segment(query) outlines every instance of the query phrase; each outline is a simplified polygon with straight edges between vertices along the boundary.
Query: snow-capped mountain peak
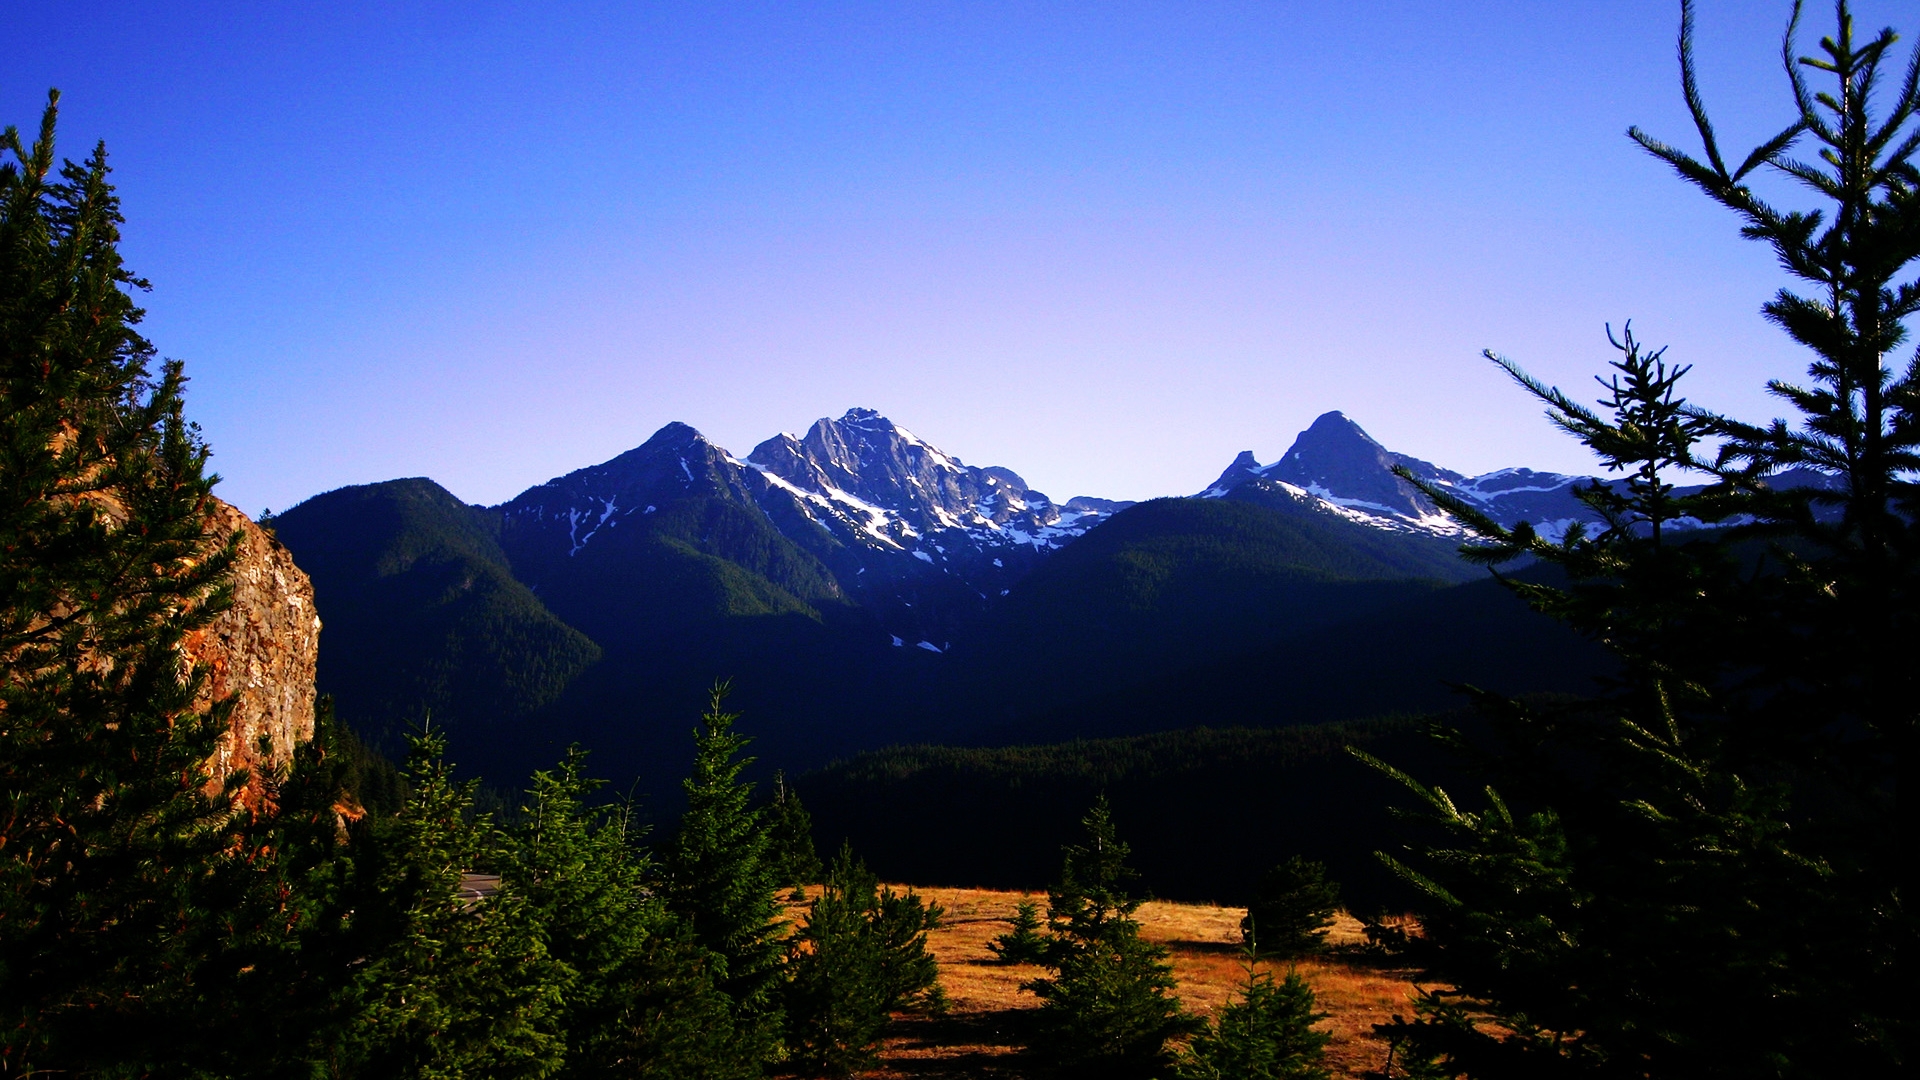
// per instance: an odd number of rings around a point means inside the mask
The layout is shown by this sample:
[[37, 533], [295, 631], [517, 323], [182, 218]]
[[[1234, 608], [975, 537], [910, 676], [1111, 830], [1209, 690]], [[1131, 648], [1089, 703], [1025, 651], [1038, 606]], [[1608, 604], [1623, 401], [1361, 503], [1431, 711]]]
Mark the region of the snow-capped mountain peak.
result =
[[[837, 420], [825, 417], [815, 422], [802, 438], [781, 434], [758, 445], [745, 461], [778, 484], [807, 496], [882, 510], [898, 527], [895, 533], [920, 539], [953, 532], [968, 534], [972, 546], [1022, 545], [1051, 548], [1081, 533], [1113, 510], [1090, 505], [1064, 511], [1012, 470], [1000, 467], [975, 467], [921, 439], [873, 409], [854, 408]], [[926, 557], [944, 563], [944, 543], [932, 543]]]
[[1272, 497], [1278, 494], [1317, 505], [1325, 511], [1376, 527], [1458, 537], [1464, 528], [1440, 510], [1413, 485], [1393, 473], [1398, 465], [1423, 482], [1452, 492], [1506, 525], [1529, 519], [1547, 535], [1556, 535], [1574, 521], [1590, 519], [1592, 513], [1573, 497], [1573, 487], [1585, 478], [1518, 468], [1503, 469], [1471, 478], [1417, 458], [1388, 450], [1344, 414], [1334, 410], [1318, 417], [1277, 461], [1263, 466], [1245, 450], [1201, 497]]

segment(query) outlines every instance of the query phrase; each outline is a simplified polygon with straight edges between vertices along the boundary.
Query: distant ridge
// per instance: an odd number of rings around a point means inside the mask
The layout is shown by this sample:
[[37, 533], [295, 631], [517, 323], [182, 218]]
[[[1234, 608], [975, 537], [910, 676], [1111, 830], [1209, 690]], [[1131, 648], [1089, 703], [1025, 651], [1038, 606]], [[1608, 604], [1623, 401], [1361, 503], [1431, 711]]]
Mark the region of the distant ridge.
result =
[[[1134, 733], [1224, 722], [1206, 704], [1232, 702], [1234, 724], [1282, 725], [1446, 705], [1446, 676], [1472, 641], [1459, 676], [1514, 690], [1575, 690], [1592, 664], [1514, 664], [1570, 647], [1522, 628], [1532, 614], [1500, 590], [1460, 591], [1483, 573], [1456, 558], [1463, 531], [1391, 471], [1399, 465], [1510, 522], [1526, 516], [1553, 531], [1585, 514], [1570, 493], [1578, 478], [1513, 469], [1470, 478], [1384, 447], [1339, 411], [1322, 415], [1272, 464], [1243, 452], [1200, 496], [1133, 503], [1082, 496], [1057, 503], [1008, 467], [971, 465], [870, 408], [854, 408], [735, 456], [686, 423], [668, 423], [634, 449], [534, 486], [496, 507], [467, 506], [425, 477], [347, 488], [310, 499], [277, 518], [280, 534], [313, 579], [323, 621], [319, 688], [336, 696], [342, 716], [388, 747], [425, 716], [455, 731], [456, 756], [482, 770], [515, 776], [576, 740], [596, 751], [597, 768], [671, 800], [706, 686], [729, 677], [763, 760], [796, 770], [888, 743], [936, 738], [961, 743]], [[1397, 655], [1374, 657], [1369, 644], [1387, 641]], [[1365, 693], [1346, 693], [1331, 683], [1358, 680]]]

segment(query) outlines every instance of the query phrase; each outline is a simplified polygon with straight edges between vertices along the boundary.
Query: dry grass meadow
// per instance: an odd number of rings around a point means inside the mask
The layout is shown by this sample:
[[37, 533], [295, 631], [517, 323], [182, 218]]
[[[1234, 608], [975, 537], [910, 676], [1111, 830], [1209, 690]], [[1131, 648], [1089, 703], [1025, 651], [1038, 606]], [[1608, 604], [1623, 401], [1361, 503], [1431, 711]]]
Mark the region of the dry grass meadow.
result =
[[[1018, 985], [1042, 973], [1039, 967], [998, 964], [986, 945], [1007, 929], [1018, 901], [1028, 896], [1045, 908], [1045, 894], [947, 888], [916, 889], [918, 894], [946, 909], [942, 927], [929, 938], [951, 1006], [943, 1017], [900, 1017], [890, 1029], [880, 1068], [865, 1075], [876, 1080], [979, 1078], [1040, 1080], [1051, 1073], [1031, 1061], [1022, 1049], [1025, 1020], [1039, 1002]], [[1334, 1077], [1355, 1077], [1382, 1065], [1387, 1048], [1372, 1035], [1372, 1025], [1389, 1020], [1394, 1013], [1410, 1014], [1413, 988], [1405, 974], [1331, 957], [1300, 962], [1298, 969], [1315, 990], [1320, 1010], [1329, 1014], [1320, 1027], [1331, 1035], [1327, 1061]], [[1181, 997], [1188, 1011], [1209, 1016], [1233, 997], [1243, 977], [1239, 930], [1243, 909], [1206, 904], [1149, 902], [1137, 912], [1145, 937], [1169, 947]], [[1330, 938], [1337, 945], [1361, 942], [1359, 922], [1342, 915]]]

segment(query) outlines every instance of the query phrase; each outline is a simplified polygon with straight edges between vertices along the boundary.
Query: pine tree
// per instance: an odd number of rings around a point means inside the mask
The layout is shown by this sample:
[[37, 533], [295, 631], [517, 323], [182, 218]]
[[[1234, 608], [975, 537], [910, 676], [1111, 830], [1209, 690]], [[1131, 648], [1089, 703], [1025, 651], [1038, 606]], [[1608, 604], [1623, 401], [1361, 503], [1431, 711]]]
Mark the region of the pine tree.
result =
[[[1878, 84], [1895, 40], [1891, 30], [1862, 41], [1842, 1], [1835, 35], [1796, 63], [1797, 5], [1783, 48], [1795, 116], [1785, 130], [1728, 168], [1694, 76], [1691, 4], [1682, 5], [1682, 91], [1705, 149], [1702, 161], [1635, 130], [1634, 140], [1734, 214], [1814, 296], [1782, 289], [1763, 310], [1813, 355], [1806, 386], [1769, 384], [1799, 420], [1746, 425], [1688, 403], [1677, 389], [1686, 372], [1623, 333], [1597, 410], [1533, 379], [1512, 362], [1492, 357], [1620, 479], [1578, 493], [1604, 522], [1597, 533], [1575, 528], [1554, 544], [1525, 524], [1506, 530], [1439, 489], [1427, 493], [1484, 538], [1468, 556], [1494, 565], [1525, 556], [1560, 571], [1565, 583], [1510, 582], [1531, 604], [1611, 649], [1620, 671], [1594, 701], [1545, 707], [1477, 692], [1485, 730], [1441, 733], [1487, 770], [1490, 784], [1472, 806], [1406, 778], [1442, 838], [1393, 863], [1429, 899], [1421, 933], [1406, 944], [1430, 981], [1449, 985], [1388, 1031], [1406, 1061], [1451, 1075], [1821, 1076], [1899, 1072], [1913, 1035], [1910, 812], [1920, 615], [1916, 594], [1920, 364], [1889, 365], [1920, 300], [1911, 265], [1920, 252], [1918, 59], [1890, 94]], [[1814, 193], [1825, 210], [1782, 210], [1762, 200], [1748, 177], [1764, 168]], [[1817, 144], [1815, 164], [1791, 156], [1802, 139]], [[1830, 92], [1815, 93], [1809, 72], [1832, 79]]]
[[716, 984], [735, 1004], [743, 1041], [773, 1055], [779, 1037], [778, 994], [784, 950], [775, 875], [766, 825], [751, 803], [752, 785], [739, 780], [739, 775], [754, 759], [736, 757], [750, 740], [732, 730], [738, 715], [723, 711], [728, 685], [720, 682], [711, 691], [709, 708], [695, 734], [696, 754], [692, 775], [684, 782], [689, 804], [667, 854], [667, 895], [670, 909], [690, 926], [695, 941], [713, 955]]
[[526, 901], [526, 916], [539, 930], [552, 960], [566, 969], [560, 1024], [567, 1043], [562, 1077], [724, 1078], [759, 1075], [758, 1063], [738, 1052], [728, 1000], [713, 988], [705, 952], [685, 937], [650, 887], [651, 869], [625, 807], [590, 809], [587, 801], [601, 783], [583, 775], [585, 753], [575, 746], [555, 770], [536, 772], [503, 868], [504, 877]]
[[1104, 794], [1083, 820], [1088, 842], [1066, 847], [1060, 880], [1049, 892], [1048, 924], [1051, 936], [1046, 963], [1055, 974], [1022, 985], [1043, 1000], [1035, 1024], [1035, 1050], [1061, 1067], [1090, 1075], [1111, 1076], [1147, 1075], [1168, 1064], [1167, 1041], [1195, 1029], [1195, 1021], [1184, 1013], [1173, 993], [1175, 986], [1166, 948], [1144, 941], [1133, 915], [1143, 901], [1125, 893], [1124, 883], [1137, 875], [1124, 863], [1130, 848], [1118, 840]]
[[944, 1006], [935, 958], [927, 951], [927, 933], [938, 926], [941, 908], [923, 903], [911, 890], [902, 895], [879, 887], [876, 878], [844, 846], [827, 873], [823, 888], [790, 944], [791, 981], [786, 986], [787, 1047], [791, 1060], [802, 1069], [843, 1077], [872, 1064], [891, 1013], [904, 1009], [938, 1009]]
[[246, 777], [210, 789], [205, 764], [226, 724], [228, 705], [195, 708], [207, 672], [183, 669], [179, 646], [227, 605], [235, 539], [214, 532], [206, 447], [183, 415], [185, 375], [175, 360], [153, 369], [154, 348], [135, 329], [143, 314], [128, 293], [148, 286], [125, 267], [118, 250], [122, 220], [103, 145], [83, 163], [54, 164], [58, 93], [52, 94], [31, 146], [10, 126], [0, 144], [13, 160], [0, 163], [0, 717], [0, 1071], [184, 1068], [194, 1026], [225, 960], [219, 899], [248, 874], [241, 815], [231, 796]]
[[1269, 871], [1263, 878], [1241, 927], [1243, 938], [1250, 946], [1257, 940], [1265, 955], [1280, 957], [1301, 957], [1325, 951], [1327, 933], [1339, 906], [1339, 885], [1326, 879], [1324, 864], [1295, 856]]
[[814, 842], [811, 818], [796, 792], [786, 783], [784, 773], [776, 770], [774, 798], [768, 809], [770, 846], [775, 865], [775, 878], [780, 885], [793, 887], [797, 899], [801, 894], [802, 886], [820, 880], [823, 870]]
[[1175, 1063], [1173, 1074], [1177, 1080], [1326, 1080], [1329, 1074], [1322, 1061], [1330, 1036], [1313, 1028], [1329, 1014], [1316, 1011], [1313, 991], [1296, 970], [1289, 970], [1284, 981], [1276, 983], [1271, 973], [1256, 969], [1260, 950], [1250, 941], [1243, 962], [1244, 977], [1240, 1000], [1227, 1004], [1209, 1026], [1197, 1034]]
[[431, 729], [414, 736], [405, 774], [411, 795], [400, 813], [355, 839], [355, 877], [346, 890], [354, 914], [341, 927], [344, 938], [334, 955], [358, 957], [338, 988], [335, 1006], [339, 1026], [323, 1064], [330, 1075], [365, 1077], [545, 1077], [554, 1075], [564, 1059], [563, 1004], [578, 975], [549, 955], [528, 894], [512, 881], [480, 900], [460, 895], [464, 873], [503, 866], [507, 855], [490, 819], [473, 814], [475, 781], [456, 782], [444, 758], [445, 740]]
[[1042, 927], [1037, 904], [1032, 900], [1024, 898], [1017, 902], [1009, 932], [998, 936], [988, 943], [988, 948], [1003, 964], [1035, 964], [1044, 962], [1047, 955], [1048, 940], [1041, 932]]

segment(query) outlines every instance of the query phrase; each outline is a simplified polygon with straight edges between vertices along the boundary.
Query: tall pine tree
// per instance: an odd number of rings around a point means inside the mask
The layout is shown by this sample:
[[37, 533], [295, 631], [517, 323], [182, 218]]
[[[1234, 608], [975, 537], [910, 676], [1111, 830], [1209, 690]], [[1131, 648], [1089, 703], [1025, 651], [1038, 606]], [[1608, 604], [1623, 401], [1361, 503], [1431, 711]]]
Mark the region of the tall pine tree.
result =
[[[1832, 1076], [1899, 1072], [1913, 1036], [1911, 803], [1920, 599], [1917, 595], [1920, 365], [1893, 361], [1920, 298], [1911, 264], [1920, 256], [1919, 56], [1889, 88], [1894, 33], [1856, 37], [1848, 5], [1839, 2], [1836, 29], [1809, 58], [1796, 55], [1797, 4], [1782, 49], [1794, 112], [1785, 130], [1729, 167], [1703, 105], [1693, 61], [1691, 4], [1683, 4], [1680, 49], [1683, 94], [1703, 146], [1699, 159], [1633, 130], [1635, 141], [1723, 206], [1810, 292], [1781, 289], [1763, 311], [1813, 354], [1805, 384], [1769, 384], [1798, 417], [1751, 426], [1687, 403], [1678, 388], [1686, 372], [1623, 334], [1597, 410], [1493, 357], [1621, 479], [1579, 492], [1605, 524], [1550, 542], [1526, 524], [1506, 530], [1438, 489], [1427, 493], [1485, 539], [1468, 556], [1495, 564], [1526, 557], [1559, 570], [1565, 583], [1511, 582], [1534, 606], [1603, 644], [1619, 659], [1619, 675], [1595, 701], [1546, 708], [1479, 693], [1486, 730], [1444, 733], [1488, 769], [1490, 785], [1472, 806], [1408, 779], [1442, 838], [1396, 863], [1429, 900], [1423, 933], [1406, 944], [1440, 990], [1392, 1031], [1406, 1058], [1455, 1076]], [[1764, 169], [1812, 194], [1822, 207], [1784, 210], [1763, 200], [1749, 178]], [[1696, 492], [1674, 486], [1689, 475], [1707, 485]], [[1794, 156], [1809, 141], [1818, 160]]]
[[1083, 820], [1086, 843], [1066, 846], [1060, 880], [1049, 892], [1048, 922], [1051, 935], [1044, 962], [1055, 973], [1023, 985], [1043, 1000], [1036, 1021], [1035, 1050], [1066, 1070], [1097, 1076], [1148, 1076], [1169, 1063], [1168, 1040], [1195, 1030], [1197, 1023], [1180, 1008], [1166, 948], [1145, 941], [1133, 914], [1143, 901], [1127, 894], [1124, 884], [1137, 875], [1125, 862], [1130, 848], [1118, 839], [1104, 794]]
[[10, 126], [0, 143], [0, 263], [0, 801], [0, 1071], [182, 1068], [225, 951], [218, 899], [251, 857], [230, 791], [209, 790], [205, 764], [225, 726], [227, 709], [194, 707], [207, 672], [183, 667], [179, 646], [226, 605], [235, 541], [210, 525], [214, 481], [197, 429], [183, 418], [184, 373], [176, 360], [153, 366], [154, 347], [135, 330], [143, 315], [129, 294], [147, 285], [124, 266], [118, 248], [122, 218], [102, 146], [81, 163], [55, 164], [56, 92], [30, 145]]
[[548, 955], [565, 970], [560, 1023], [566, 1043], [564, 1067], [557, 1075], [567, 1078], [619, 1076], [663, 1080], [712, 1080], [759, 1075], [758, 1062], [743, 1054], [733, 1031], [730, 1003], [712, 984], [708, 955], [686, 935], [652, 890], [652, 869], [625, 807], [591, 807], [588, 800], [601, 783], [583, 775], [584, 755], [576, 746], [554, 770], [536, 772], [503, 866], [504, 877], [525, 900], [525, 912], [546, 943]]
[[504, 866], [503, 840], [487, 817], [474, 813], [475, 781], [456, 782], [444, 757], [445, 739], [431, 730], [414, 736], [404, 774], [411, 792], [400, 812], [355, 838], [354, 879], [347, 889], [349, 911], [335, 955], [355, 957], [339, 975], [334, 1007], [338, 1028], [321, 1053], [327, 1075], [347, 1077], [460, 1077], [540, 1078], [555, 1075], [565, 1058], [564, 1001], [578, 974], [550, 956], [525, 887], [509, 881], [485, 898], [462, 894], [464, 874]]
[[738, 778], [753, 759], [737, 757], [750, 740], [732, 729], [739, 715], [724, 711], [727, 684], [719, 683], [711, 690], [709, 708], [696, 732], [694, 769], [684, 784], [689, 803], [667, 853], [669, 907], [690, 925], [694, 939], [714, 956], [717, 985], [734, 1001], [743, 1039], [770, 1056], [776, 1052], [779, 1035], [779, 986], [783, 953], [777, 877], [763, 815], [751, 806], [752, 785]]

